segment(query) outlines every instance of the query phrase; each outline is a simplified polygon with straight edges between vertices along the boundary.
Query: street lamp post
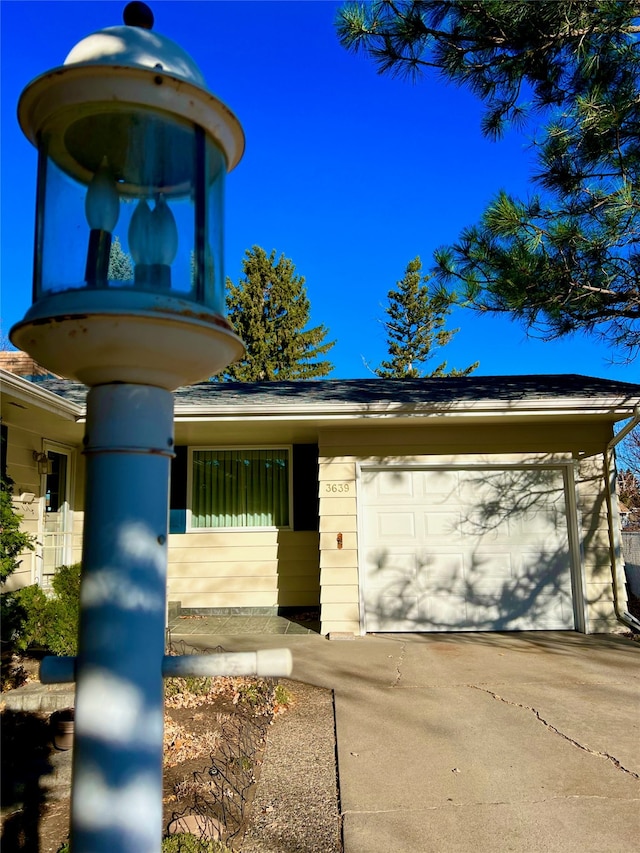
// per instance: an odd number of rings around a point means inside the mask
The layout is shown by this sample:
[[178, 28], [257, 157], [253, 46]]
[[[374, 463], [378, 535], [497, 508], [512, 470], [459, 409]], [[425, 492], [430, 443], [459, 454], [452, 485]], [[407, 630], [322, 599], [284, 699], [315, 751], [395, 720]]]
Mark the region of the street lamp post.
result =
[[[211, 656], [210, 660], [164, 657], [169, 463], [173, 453], [173, 389], [215, 374], [241, 355], [244, 347], [225, 319], [223, 260], [223, 179], [242, 157], [245, 136], [235, 116], [209, 91], [195, 62], [174, 42], [152, 31], [153, 17], [145, 3], [130, 3], [125, 9], [124, 24], [89, 35], [72, 49], [63, 65], [35, 78], [22, 93], [18, 113], [22, 129], [39, 151], [33, 305], [11, 332], [11, 341], [52, 371], [90, 385], [84, 446], [87, 465], [78, 657], [44, 660], [42, 681], [77, 681], [70, 842], [75, 853], [156, 853], [160, 850], [162, 802], [163, 673], [288, 675], [291, 665], [288, 652]], [[129, 273], [114, 270], [116, 237], [122, 252], [130, 255]]]

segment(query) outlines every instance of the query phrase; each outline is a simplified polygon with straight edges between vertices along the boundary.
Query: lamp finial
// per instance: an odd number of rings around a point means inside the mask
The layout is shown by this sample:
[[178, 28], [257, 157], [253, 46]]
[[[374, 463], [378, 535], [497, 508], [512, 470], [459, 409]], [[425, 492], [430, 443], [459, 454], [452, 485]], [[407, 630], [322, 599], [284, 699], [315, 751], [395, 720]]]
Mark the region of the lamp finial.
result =
[[150, 7], [145, 3], [138, 0], [134, 0], [134, 2], [129, 2], [124, 9], [123, 14], [124, 25], [138, 27], [150, 30], [153, 28], [154, 20], [154, 16]]

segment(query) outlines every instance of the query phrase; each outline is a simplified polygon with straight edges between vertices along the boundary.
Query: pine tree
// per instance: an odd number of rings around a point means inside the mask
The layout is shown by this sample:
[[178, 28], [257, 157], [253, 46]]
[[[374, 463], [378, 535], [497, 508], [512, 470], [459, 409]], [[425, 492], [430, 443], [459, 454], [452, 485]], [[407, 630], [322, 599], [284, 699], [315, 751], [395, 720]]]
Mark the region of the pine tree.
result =
[[108, 271], [108, 279], [114, 281], [133, 281], [134, 275], [133, 262], [131, 256], [123, 251], [118, 235], [114, 236], [110, 251]]
[[384, 322], [387, 334], [387, 345], [390, 358], [382, 362], [375, 372], [380, 377], [393, 379], [416, 378], [426, 375], [431, 377], [466, 376], [476, 369], [478, 362], [462, 370], [454, 369], [446, 372], [447, 361], [443, 362], [428, 374], [422, 373], [420, 367], [433, 357], [435, 351], [446, 345], [460, 329], [446, 329], [445, 324], [453, 308], [454, 298], [443, 289], [429, 290], [428, 283], [431, 277], [422, 273], [422, 262], [418, 256], [407, 264], [404, 276], [397, 284], [397, 289], [388, 292], [387, 318]]
[[295, 274], [295, 265], [282, 254], [277, 261], [275, 249], [269, 256], [261, 247], [254, 246], [243, 259], [243, 276], [236, 286], [227, 278], [227, 305], [228, 317], [234, 328], [245, 344], [247, 351], [244, 359], [228, 367], [220, 378], [228, 380], [245, 382], [260, 381], [311, 379], [327, 376], [334, 367], [328, 360], [315, 360], [329, 351], [335, 342], [325, 341], [329, 330], [323, 325], [307, 328], [310, 317], [310, 303], [306, 292], [305, 279]]
[[363, 50], [377, 64], [379, 72], [416, 79], [423, 75], [428, 87], [434, 83], [436, 70], [445, 80], [468, 88], [486, 104], [482, 130], [489, 138], [498, 138], [508, 126], [532, 125], [536, 128], [534, 182], [540, 190], [524, 201], [502, 191], [492, 201], [478, 224], [464, 229], [457, 242], [436, 251], [437, 279], [441, 284], [462, 283], [468, 302], [483, 311], [508, 312], [549, 339], [579, 331], [597, 334], [629, 360], [640, 354], [640, 38], [640, 5], [620, 0], [497, 0], [476, 3], [469, 0], [378, 0], [370, 3], [346, 3], [338, 13], [337, 28], [340, 41], [349, 51]]

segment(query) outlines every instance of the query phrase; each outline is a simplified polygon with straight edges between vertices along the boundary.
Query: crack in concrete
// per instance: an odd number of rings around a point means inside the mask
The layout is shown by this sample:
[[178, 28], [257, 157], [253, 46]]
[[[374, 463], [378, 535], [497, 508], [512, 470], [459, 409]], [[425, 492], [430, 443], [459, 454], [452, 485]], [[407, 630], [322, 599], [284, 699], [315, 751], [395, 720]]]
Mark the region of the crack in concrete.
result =
[[391, 686], [393, 688], [397, 687], [402, 677], [402, 666], [405, 656], [407, 647], [407, 643], [403, 642], [401, 645], [400, 655], [396, 667], [396, 676], [394, 681]]
[[551, 732], [558, 735], [575, 747], [591, 755], [608, 760], [619, 770], [640, 781], [640, 774], [637, 773], [627, 768], [616, 758], [609, 753], [591, 749], [558, 729], [542, 717], [539, 711], [533, 707], [509, 700], [490, 690], [476, 685], [467, 685], [471, 688], [487, 694], [496, 700], [508, 705], [530, 711]]
[[448, 801], [440, 805], [424, 806], [413, 808], [404, 807], [381, 809], [349, 809], [340, 813], [341, 818], [353, 815], [397, 814], [408, 813], [415, 813], [436, 811], [446, 808], [463, 808], [471, 806], [510, 806], [537, 805], [559, 801], [576, 800], [600, 800], [609, 801], [613, 799], [618, 802], [640, 803], [640, 798], [625, 798], [624, 800], [600, 795], [569, 795], [565, 796], [556, 796], [537, 799], [509, 801]]

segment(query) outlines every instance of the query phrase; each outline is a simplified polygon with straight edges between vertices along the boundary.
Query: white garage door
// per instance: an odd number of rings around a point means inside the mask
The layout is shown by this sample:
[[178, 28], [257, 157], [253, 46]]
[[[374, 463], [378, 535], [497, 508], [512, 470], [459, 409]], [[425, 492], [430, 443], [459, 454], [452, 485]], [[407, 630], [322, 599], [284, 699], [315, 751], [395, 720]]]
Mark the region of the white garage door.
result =
[[362, 576], [365, 631], [465, 631], [574, 629], [574, 618], [564, 477], [561, 469], [537, 468], [416, 469], [363, 470], [360, 495], [363, 568]]

